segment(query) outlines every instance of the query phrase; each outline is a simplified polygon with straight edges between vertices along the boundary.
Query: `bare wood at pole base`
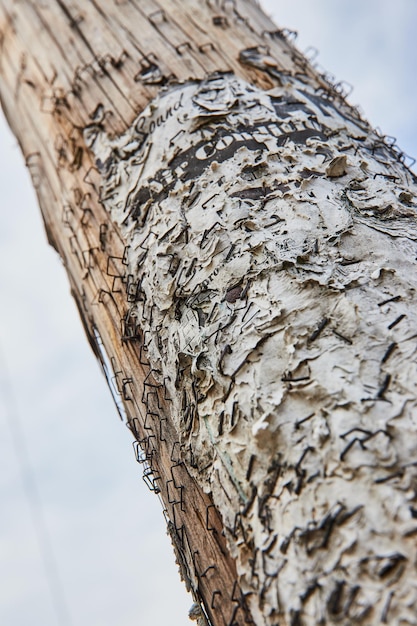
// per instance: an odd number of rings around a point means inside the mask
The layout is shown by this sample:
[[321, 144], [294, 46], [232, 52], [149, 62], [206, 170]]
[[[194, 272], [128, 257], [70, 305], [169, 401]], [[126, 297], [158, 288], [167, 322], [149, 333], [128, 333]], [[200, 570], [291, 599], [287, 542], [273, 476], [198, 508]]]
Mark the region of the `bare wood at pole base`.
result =
[[3, 109], [23, 151], [35, 185], [49, 240], [63, 260], [90, 344], [105, 369], [121, 416], [133, 433], [147, 484], [161, 499], [181, 574], [197, 602], [192, 617], [211, 626], [417, 623], [416, 567], [413, 556], [417, 513], [415, 473], [416, 349], [416, 182], [401, 153], [379, 135], [345, 101], [339, 89], [317, 73], [292, 45], [290, 33], [277, 29], [254, 2], [121, 0], [117, 2], [0, 0], [0, 93]]

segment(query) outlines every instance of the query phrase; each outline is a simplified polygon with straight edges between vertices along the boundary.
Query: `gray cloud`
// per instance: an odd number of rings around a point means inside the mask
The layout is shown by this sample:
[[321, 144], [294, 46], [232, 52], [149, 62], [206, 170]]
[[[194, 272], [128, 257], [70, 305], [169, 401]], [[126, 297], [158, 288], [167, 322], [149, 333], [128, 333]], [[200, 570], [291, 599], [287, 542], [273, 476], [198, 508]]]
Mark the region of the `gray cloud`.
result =
[[[133, 457], [129, 435], [119, 420], [94, 357], [90, 354], [62, 269], [54, 252], [47, 246], [33, 192], [14, 141], [2, 125], [0, 140], [0, 187], [2, 191], [0, 219], [0, 334], [2, 349], [5, 353], [33, 470], [40, 492], [44, 513], [75, 626], [113, 626], [187, 624], [186, 612], [191, 602], [180, 583], [157, 499], [146, 491]], [[282, 26], [298, 29], [301, 49], [314, 44], [320, 51], [318, 61], [340, 79], [344, 79], [356, 86], [350, 101], [359, 102], [370, 120], [389, 134], [397, 135], [404, 151], [417, 154], [415, 58], [416, 48], [414, 29], [417, 7], [413, 0], [338, 0], [264, 0], [263, 4]], [[0, 398], [0, 587], [0, 623], [9, 626], [25, 626], [29, 623], [56, 626], [36, 539], [7, 422], [4, 398]]]

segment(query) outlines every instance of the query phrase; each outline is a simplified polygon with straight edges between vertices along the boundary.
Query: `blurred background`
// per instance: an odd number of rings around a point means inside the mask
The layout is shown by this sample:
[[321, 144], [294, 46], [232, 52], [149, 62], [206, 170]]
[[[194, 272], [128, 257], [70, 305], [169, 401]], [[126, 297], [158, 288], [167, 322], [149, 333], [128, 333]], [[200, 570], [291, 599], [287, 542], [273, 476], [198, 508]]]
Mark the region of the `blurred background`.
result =
[[[120, 421], [100, 369], [86, 342], [61, 263], [52, 249], [48, 247], [28, 175], [16, 143], [2, 118], [0, 124], [0, 612], [1, 626], [166, 626], [189, 624], [187, 613], [192, 601], [180, 582], [158, 499], [147, 490], [134, 456], [129, 433]], [[367, 118], [387, 135], [395, 136], [404, 153], [417, 156], [417, 42], [417, 2], [410, 0], [265, 0], [261, 4], [279, 26], [298, 31], [298, 48], [309, 53], [322, 68], [355, 88], [348, 100], [359, 105]]]

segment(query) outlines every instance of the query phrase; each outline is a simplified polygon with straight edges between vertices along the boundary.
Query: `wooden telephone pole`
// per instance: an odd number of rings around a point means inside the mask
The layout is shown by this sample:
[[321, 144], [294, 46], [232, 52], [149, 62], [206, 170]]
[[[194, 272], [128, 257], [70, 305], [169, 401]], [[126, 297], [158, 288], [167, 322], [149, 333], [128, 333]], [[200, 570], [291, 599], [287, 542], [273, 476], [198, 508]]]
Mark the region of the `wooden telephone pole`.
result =
[[0, 0], [0, 95], [3, 109], [23, 151], [39, 200], [48, 237], [64, 262], [90, 345], [117, 387], [119, 410], [130, 426], [149, 486], [161, 497], [181, 574], [196, 601], [191, 617], [204, 626], [417, 623], [417, 578], [413, 549], [415, 538], [415, 429], [416, 181], [399, 154], [348, 105], [339, 89], [321, 77], [253, 1], [58, 0], [51, 2]]

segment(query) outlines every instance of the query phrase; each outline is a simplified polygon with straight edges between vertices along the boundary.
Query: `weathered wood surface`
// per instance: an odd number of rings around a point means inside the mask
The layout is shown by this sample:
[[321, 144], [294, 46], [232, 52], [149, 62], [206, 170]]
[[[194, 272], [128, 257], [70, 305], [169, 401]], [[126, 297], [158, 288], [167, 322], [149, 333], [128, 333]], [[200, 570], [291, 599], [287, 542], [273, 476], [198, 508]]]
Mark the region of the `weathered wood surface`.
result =
[[[271, 87], [275, 82], [262, 72], [238, 62], [241, 48], [265, 44], [277, 28], [250, 3], [243, 3], [238, 11], [231, 2], [223, 5], [180, 2], [141, 2], [1, 2], [0, 9], [0, 93], [3, 110], [21, 146], [37, 193], [49, 240], [63, 260], [88, 338], [99, 359], [103, 360], [96, 343], [99, 336], [115, 372], [109, 376], [123, 403], [133, 434], [141, 443], [147, 474], [153, 488], [160, 494], [175, 544], [182, 552], [180, 559], [183, 577], [192, 579], [194, 589], [202, 600], [213, 624], [243, 623], [245, 611], [237, 583], [235, 564], [226, 547], [221, 521], [209, 495], [205, 495], [182, 463], [180, 438], [170, 418], [170, 406], [159, 386], [154, 385], [139, 331], [132, 331], [127, 319], [129, 308], [126, 298], [124, 255], [126, 246], [99, 201], [100, 178], [84, 142], [82, 130], [100, 116], [104, 129], [115, 135], [122, 133], [167, 81], [203, 77], [210, 71], [231, 70], [264, 87]], [[284, 45], [290, 68], [295, 51]]]
[[412, 554], [416, 531], [414, 418], [415, 412], [415, 182], [400, 158], [310, 66], [253, 2], [130, 1], [108, 2], [47, 2], [0, 0], [0, 97], [7, 117], [21, 145], [36, 188], [50, 241], [62, 258], [93, 350], [104, 365], [120, 408], [141, 448], [137, 451], [150, 487], [161, 496], [181, 572], [214, 626], [246, 624], [416, 623], [416, 570]]

